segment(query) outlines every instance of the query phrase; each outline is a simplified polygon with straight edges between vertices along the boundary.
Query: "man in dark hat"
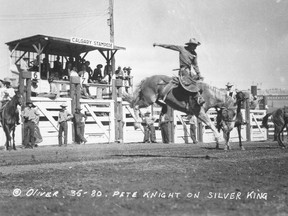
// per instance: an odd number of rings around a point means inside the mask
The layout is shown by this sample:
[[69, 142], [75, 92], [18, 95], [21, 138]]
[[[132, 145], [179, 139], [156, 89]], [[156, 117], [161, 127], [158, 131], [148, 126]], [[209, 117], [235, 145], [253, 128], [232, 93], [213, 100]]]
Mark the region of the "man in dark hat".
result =
[[93, 74], [90, 78], [91, 81], [89, 82], [97, 82], [101, 81], [103, 77], [102, 72], [103, 65], [102, 64], [98, 64], [94, 70]]
[[[198, 65], [196, 49], [201, 43], [197, 40], [194, 38], [192, 38], [185, 44], [186, 46], [173, 45], [163, 44], [154, 43], [153, 46], [157, 46], [162, 47], [168, 49], [174, 50], [179, 52], [179, 61], [180, 65], [179, 74], [180, 78], [183, 77], [182, 80], [187, 80], [187, 77], [191, 77], [195, 80], [203, 80], [203, 78], [201, 75]], [[205, 102], [199, 92], [195, 97], [196, 100], [199, 105], [203, 105]], [[196, 73], [196, 75], [192, 75], [191, 71], [191, 67], [194, 67], [193, 68]], [[170, 86], [169, 92], [173, 87], [177, 87], [171, 83]]]
[[87, 120], [87, 116], [81, 112], [81, 107], [76, 107], [74, 115], [74, 120], [76, 132], [77, 139], [74, 139], [80, 142], [80, 144], [85, 144], [87, 141], [85, 137], [84, 138], [85, 122]]
[[[35, 145], [35, 139], [34, 134], [35, 130], [35, 126], [38, 120], [39, 112], [33, 107], [35, 107], [31, 101], [29, 101], [25, 104], [27, 105], [22, 112], [22, 116], [24, 120], [24, 140], [23, 144], [25, 148], [33, 148]], [[29, 141], [31, 141], [31, 145], [30, 146]]]

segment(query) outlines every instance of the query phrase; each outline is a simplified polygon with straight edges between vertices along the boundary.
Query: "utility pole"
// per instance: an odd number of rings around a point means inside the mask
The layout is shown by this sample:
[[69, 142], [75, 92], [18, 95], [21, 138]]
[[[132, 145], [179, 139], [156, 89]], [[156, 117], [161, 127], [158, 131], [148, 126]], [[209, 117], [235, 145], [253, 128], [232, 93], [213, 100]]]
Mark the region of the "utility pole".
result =
[[[114, 78], [115, 70], [115, 61], [114, 54], [111, 60], [112, 71], [112, 98], [114, 101], [115, 107], [114, 105], [115, 117], [115, 141], [119, 142], [123, 142], [123, 120], [122, 122], [123, 116], [122, 99], [118, 100], [117, 92], [116, 81]], [[114, 0], [109, 0], [109, 17], [110, 37], [110, 42], [114, 44]], [[112, 52], [111, 50], [111, 55], [109, 56], [112, 56]]]

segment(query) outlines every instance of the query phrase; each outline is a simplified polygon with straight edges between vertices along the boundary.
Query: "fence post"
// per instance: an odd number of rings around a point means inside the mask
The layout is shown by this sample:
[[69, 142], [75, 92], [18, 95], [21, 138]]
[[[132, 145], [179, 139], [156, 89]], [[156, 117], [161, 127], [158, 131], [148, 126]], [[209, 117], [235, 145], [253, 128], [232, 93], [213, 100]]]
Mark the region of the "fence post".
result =
[[246, 137], [248, 142], [252, 141], [251, 140], [251, 129], [250, 114], [250, 108], [249, 103], [250, 105], [250, 101], [248, 98], [244, 104], [245, 110], [246, 127]]
[[168, 116], [170, 116], [170, 120], [168, 124], [169, 140], [170, 142], [174, 143], [175, 141], [174, 136], [175, 136], [174, 132], [175, 134], [174, 125], [174, 111], [171, 107], [167, 106], [168, 110], [167, 111]]

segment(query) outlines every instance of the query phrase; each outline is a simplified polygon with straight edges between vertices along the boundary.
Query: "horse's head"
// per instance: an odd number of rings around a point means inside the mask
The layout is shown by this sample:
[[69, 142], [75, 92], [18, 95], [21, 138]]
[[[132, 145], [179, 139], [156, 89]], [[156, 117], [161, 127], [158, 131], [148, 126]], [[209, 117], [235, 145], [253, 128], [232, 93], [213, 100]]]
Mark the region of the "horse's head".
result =
[[248, 99], [249, 99], [250, 95], [249, 97], [249, 93], [240, 91], [239, 90], [236, 94], [236, 98], [237, 102], [242, 102]]
[[221, 127], [224, 133], [226, 133], [231, 131], [234, 127], [234, 126], [236, 119], [236, 110], [233, 108], [229, 108], [223, 107], [218, 111], [217, 112], [217, 125], [218, 131]]
[[21, 93], [20, 92], [16, 92], [15, 97], [14, 95], [15, 102], [17, 105], [22, 106], [23, 104], [23, 97]]

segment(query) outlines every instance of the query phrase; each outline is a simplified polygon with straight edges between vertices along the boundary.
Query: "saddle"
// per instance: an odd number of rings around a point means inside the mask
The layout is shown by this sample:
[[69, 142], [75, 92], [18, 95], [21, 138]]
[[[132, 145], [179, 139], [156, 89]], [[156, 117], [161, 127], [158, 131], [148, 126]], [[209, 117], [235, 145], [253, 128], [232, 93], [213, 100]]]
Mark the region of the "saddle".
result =
[[198, 84], [197, 80], [196, 80], [194, 76], [194, 78], [190, 76], [186, 76], [180, 75], [178, 79], [180, 84], [183, 88], [184, 89], [189, 92], [194, 93], [196, 93], [200, 91], [200, 89], [197, 84]]

